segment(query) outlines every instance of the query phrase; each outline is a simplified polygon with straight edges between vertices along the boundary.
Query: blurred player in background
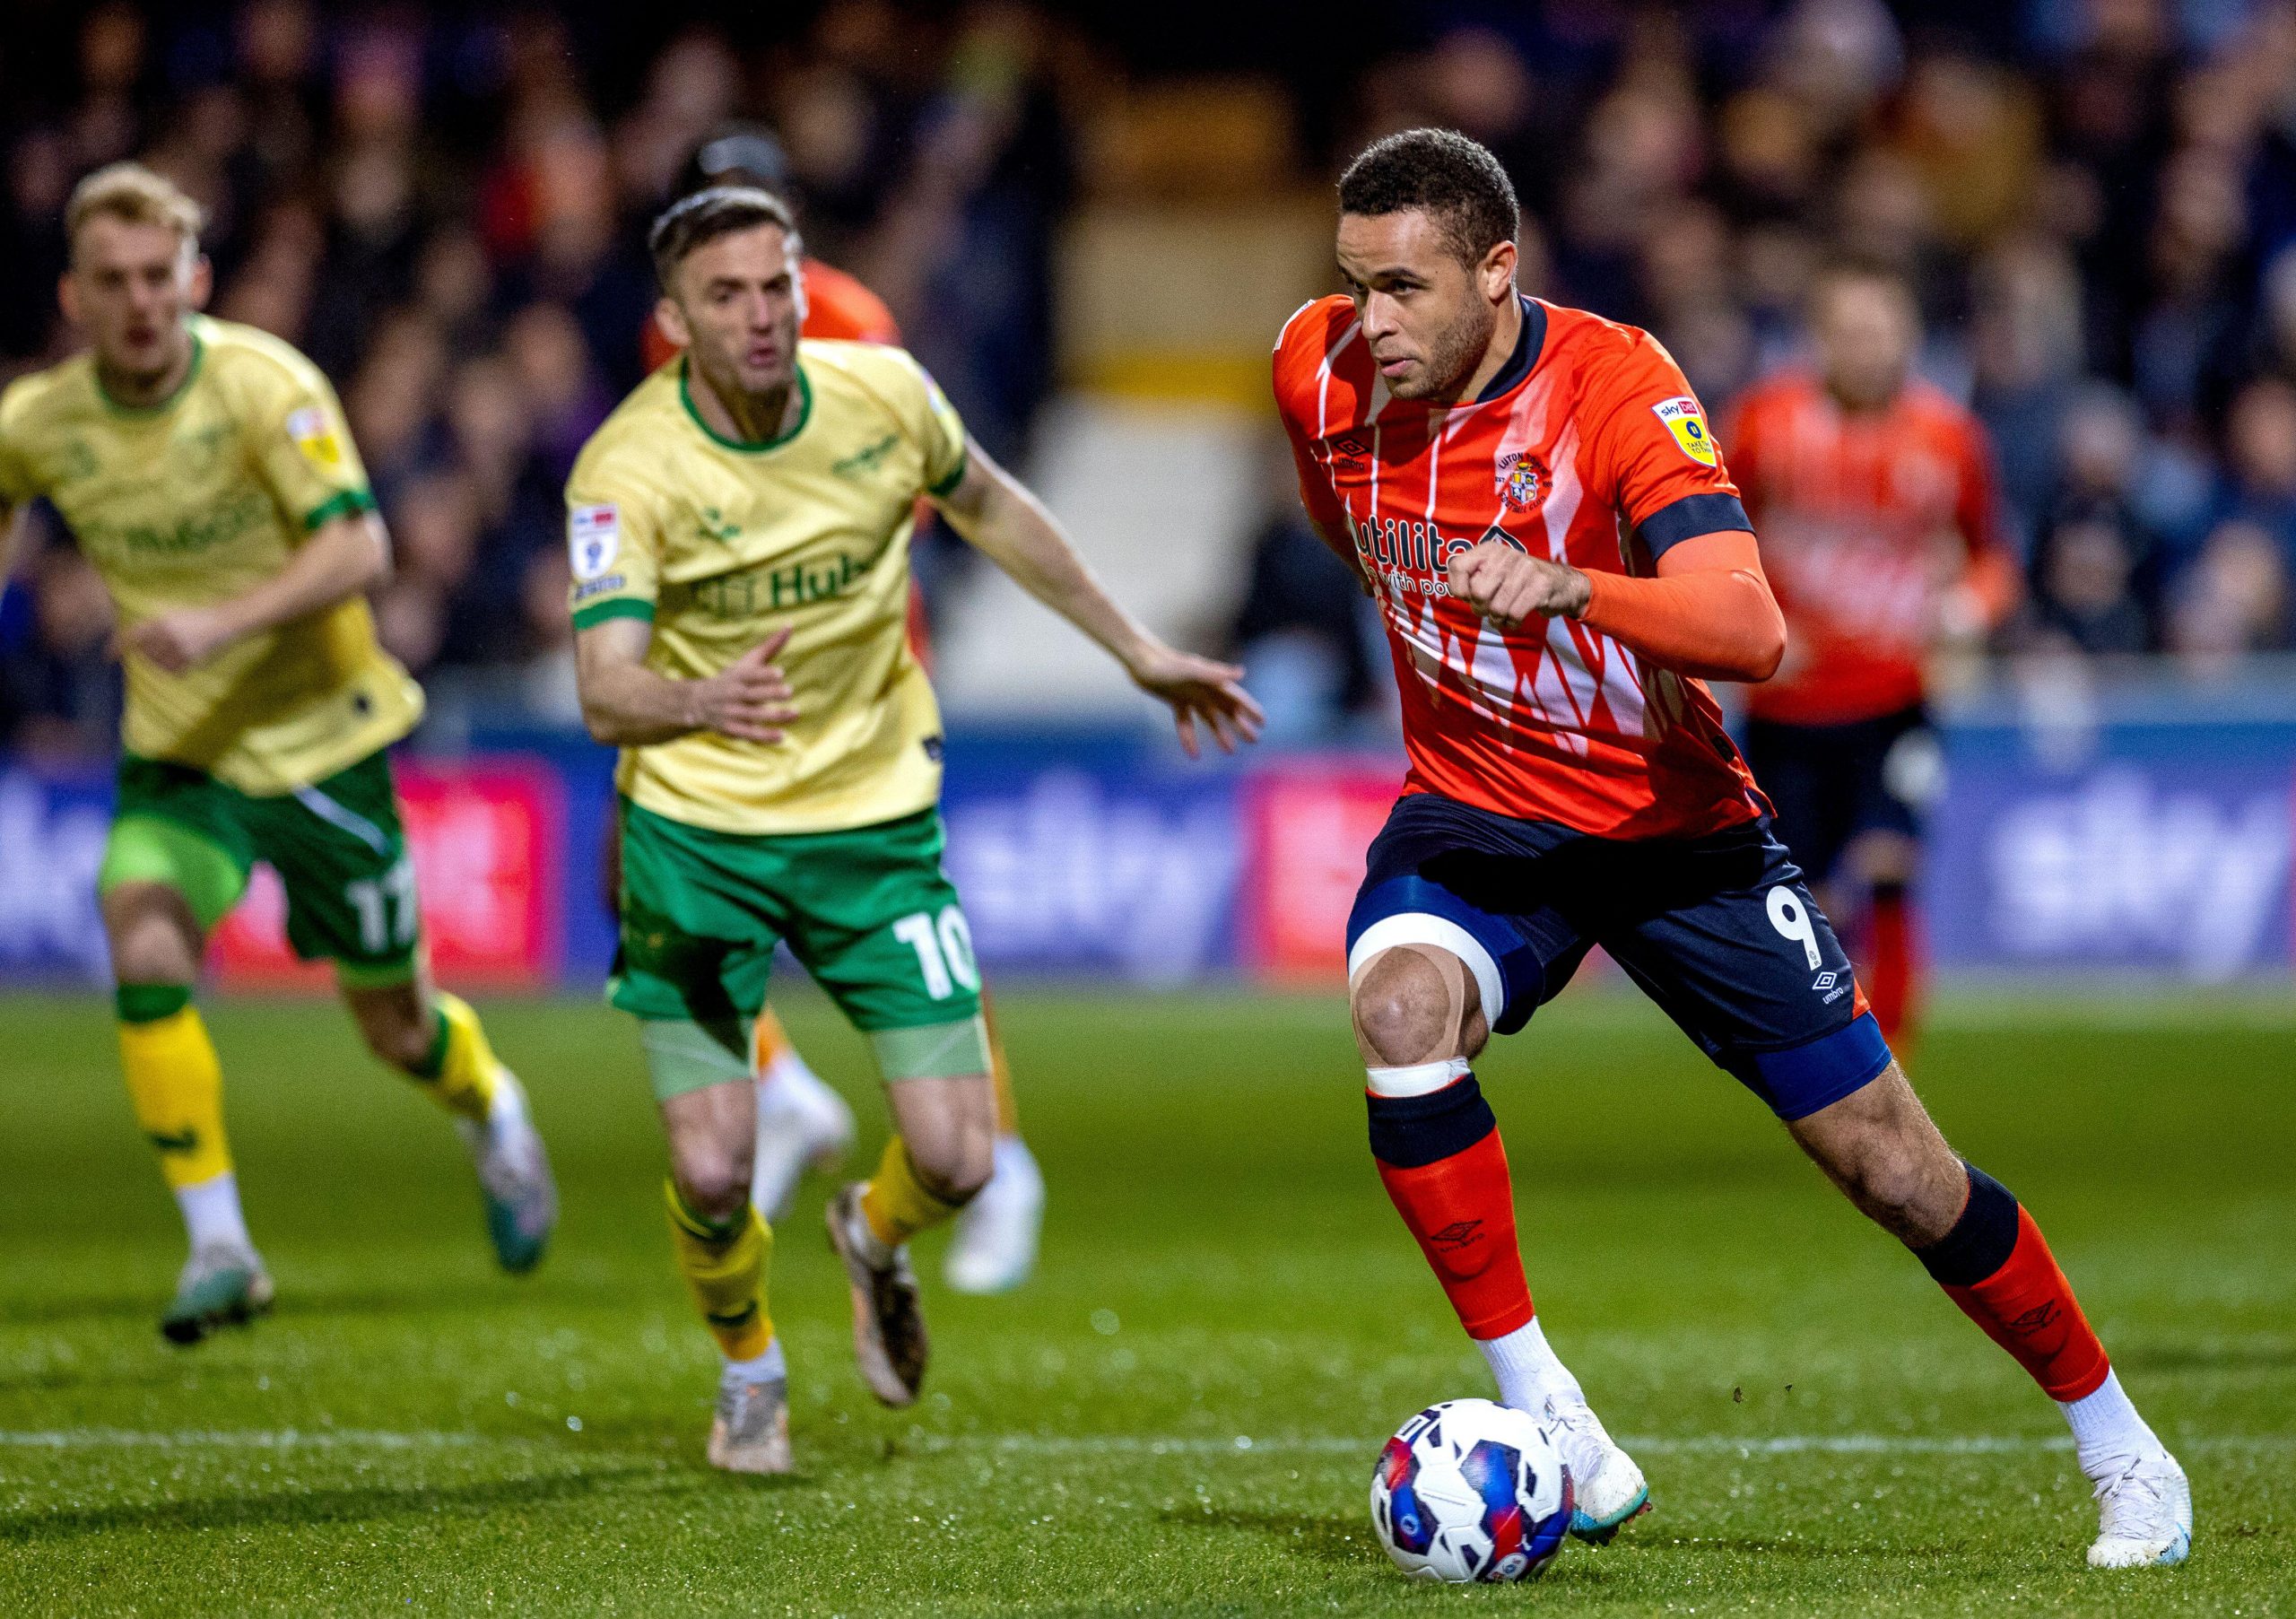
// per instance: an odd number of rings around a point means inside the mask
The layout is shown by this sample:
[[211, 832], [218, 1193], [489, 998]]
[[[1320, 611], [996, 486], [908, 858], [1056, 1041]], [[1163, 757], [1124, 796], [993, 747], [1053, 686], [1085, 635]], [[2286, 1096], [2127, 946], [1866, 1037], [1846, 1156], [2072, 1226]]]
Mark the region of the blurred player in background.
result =
[[996, 1110], [968, 925], [941, 863], [941, 729], [931, 685], [908, 642], [909, 548], [918, 498], [929, 497], [961, 535], [1120, 660], [1136, 683], [1170, 704], [1191, 752], [1200, 722], [1226, 747], [1256, 733], [1258, 715], [1233, 668], [1173, 650], [1136, 625], [1093, 581], [1043, 507], [970, 440], [945, 398], [912, 358], [892, 346], [801, 339], [801, 241], [785, 204], [756, 187], [719, 186], [673, 204], [651, 232], [665, 324], [684, 353], [633, 392], [584, 447], [567, 487], [578, 687], [592, 735], [622, 747], [621, 936], [611, 998], [637, 1019], [670, 1151], [669, 1215], [678, 1261], [724, 1357], [709, 1460], [729, 1471], [788, 1472], [786, 1358], [766, 1308], [769, 1229], [750, 1201], [758, 1117], [751, 1040], [777, 946], [784, 941], [874, 1047], [896, 1129], [873, 1177], [842, 1188], [825, 1213], [850, 1285], [857, 1361], [873, 1394], [891, 1406], [913, 1403], [926, 1367], [928, 1344], [906, 1243], [976, 1197], [991, 1171]]
[[1351, 1010], [1367, 1072], [1370, 1143], [1383, 1184], [1510, 1404], [1549, 1423], [1574, 1474], [1574, 1534], [1605, 1541], [1648, 1502], [1644, 1479], [1546, 1340], [1524, 1277], [1507, 1156], [1470, 1065], [1493, 1034], [1518, 1031], [1599, 944], [1712, 1059], [1760, 1097], [1857, 1206], [1909, 1248], [1950, 1296], [2062, 1406], [2102, 1511], [2091, 1563], [2116, 1567], [2180, 1561], [2190, 1544], [2190, 1494], [2182, 1471], [2130, 1403], [2031, 1216], [2008, 1191], [1948, 1148], [1900, 1071], [1701, 680], [1767, 678], [1787, 641], [1744, 510], [1692, 394], [1669, 354], [1646, 333], [1526, 297], [1515, 287], [1518, 205], [1497, 158], [1457, 133], [1415, 129], [1375, 143], [1340, 182], [1337, 260], [1351, 293], [1309, 302], [1287, 323], [1274, 355], [1274, 387], [1311, 518], [1380, 600], [1396, 666], [1410, 767], [1405, 792], [1373, 845], [1348, 930]]
[[1913, 292], [1898, 272], [1879, 264], [1843, 260], [1818, 275], [1809, 302], [1816, 368], [1782, 372], [1744, 395], [1724, 434], [1789, 633], [1787, 656], [1774, 678], [1747, 688], [1747, 759], [1774, 805], [1776, 829], [1847, 936], [1885, 1039], [1903, 1049], [1918, 1002], [1919, 946], [1908, 892], [1918, 874], [1920, 813], [1942, 783], [1942, 758], [1926, 711], [1926, 661], [1940, 645], [1969, 644], [2001, 622], [2018, 594], [2017, 563], [2002, 531], [2002, 505], [1985, 431], [1972, 413], [1909, 372], [1921, 337]]
[[[961, 1292], [989, 1294], [1019, 1286], [1031, 1273], [1039, 1246], [1045, 1192], [1041, 1171], [1020, 1131], [1006, 1056], [986, 988], [981, 994], [997, 1103], [998, 1133], [990, 1182], [962, 1211], [944, 1258], [944, 1280]], [[785, 1214], [804, 1170], [831, 1166], [851, 1143], [855, 1129], [853, 1116], [840, 1096], [814, 1075], [769, 1005], [756, 1020], [754, 1064], [759, 1089], [759, 1117], [752, 1201], [769, 1223]], [[890, 309], [858, 279], [810, 254], [803, 258], [799, 275], [804, 296], [802, 337], [898, 345], [901, 335]], [[697, 150], [678, 187], [680, 196], [721, 183], [753, 186], [789, 202], [787, 159], [778, 141], [760, 125], [733, 124], [721, 127]], [[648, 370], [668, 362], [678, 351], [658, 309], [650, 316], [642, 340]], [[929, 630], [921, 590], [913, 583], [908, 609], [911, 651], [931, 673]], [[618, 832], [607, 853], [610, 873], [618, 868]], [[920, 506], [918, 523], [929, 521], [930, 506]], [[610, 895], [619, 876], [610, 874]]]
[[555, 1220], [555, 1189], [518, 1081], [496, 1058], [471, 1007], [430, 985], [422, 949], [417, 894], [387, 753], [421, 718], [422, 692], [377, 643], [363, 592], [388, 571], [388, 543], [333, 388], [301, 354], [263, 333], [196, 314], [210, 288], [197, 206], [171, 183], [135, 164], [117, 164], [83, 180], [65, 213], [70, 259], [59, 295], [91, 352], [13, 383], [0, 399], [0, 517], [47, 496], [102, 577], [117, 609], [128, 689], [117, 809], [100, 875], [127, 1090], [187, 1223], [191, 1251], [161, 1327], [178, 1344], [263, 1311], [274, 1290], [245, 1224], [222, 1115], [220, 1063], [192, 997], [209, 932], [239, 901], [257, 859], [274, 866], [286, 890], [288, 937], [300, 957], [331, 959], [349, 1009], [373, 1053], [413, 1078], [452, 1115], [477, 1167], [490, 1235], [504, 1268], [522, 1273], [538, 1263]]

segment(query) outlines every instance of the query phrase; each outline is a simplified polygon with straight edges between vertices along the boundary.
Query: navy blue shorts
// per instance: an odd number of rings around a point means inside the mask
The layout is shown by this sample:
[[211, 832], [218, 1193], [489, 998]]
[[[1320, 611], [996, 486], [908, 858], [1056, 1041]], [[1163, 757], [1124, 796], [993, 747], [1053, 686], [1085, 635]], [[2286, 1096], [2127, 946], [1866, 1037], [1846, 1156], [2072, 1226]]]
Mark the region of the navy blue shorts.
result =
[[1749, 718], [1744, 728], [1744, 754], [1774, 811], [1774, 831], [1801, 865], [1822, 883], [1832, 876], [1848, 844], [1866, 832], [1882, 831], [1915, 838], [1919, 832], [1923, 803], [1938, 776], [1937, 744], [1925, 710], [1917, 707], [1871, 719], [1839, 725], [1805, 726]]
[[1884, 1071], [1892, 1057], [1873, 1016], [1860, 1013], [1851, 965], [1791, 858], [1763, 821], [1698, 840], [1625, 841], [1596, 838], [1553, 823], [1514, 819], [1423, 792], [1403, 796], [1373, 844], [1347, 928], [1350, 973], [1379, 951], [1405, 943], [1431, 944], [1462, 957], [1475, 976], [1492, 1031], [1512, 1034], [1569, 981], [1589, 950], [1598, 944], [1715, 1062], [1753, 1091], [1783, 1119], [1801, 1119], [1859, 1089]]

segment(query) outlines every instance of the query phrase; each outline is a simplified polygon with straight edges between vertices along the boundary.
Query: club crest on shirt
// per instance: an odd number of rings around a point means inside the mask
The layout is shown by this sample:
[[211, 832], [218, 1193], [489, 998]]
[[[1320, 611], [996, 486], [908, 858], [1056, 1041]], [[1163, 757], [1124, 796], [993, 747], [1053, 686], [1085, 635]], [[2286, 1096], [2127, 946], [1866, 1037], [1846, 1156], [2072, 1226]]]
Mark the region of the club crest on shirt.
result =
[[1496, 491], [1509, 509], [1518, 511], [1529, 509], [1542, 500], [1549, 483], [1545, 470], [1536, 457], [1526, 452], [1509, 452], [1498, 457], [1495, 463]]
[[1710, 467], [1717, 464], [1717, 450], [1701, 407], [1694, 397], [1686, 395], [1670, 398], [1652, 405], [1653, 412], [1666, 427], [1684, 454], [1695, 461]]
[[293, 411], [286, 419], [285, 426], [288, 436], [306, 457], [319, 466], [332, 468], [340, 465], [343, 457], [340, 444], [323, 412], [317, 406], [305, 406]]
[[572, 507], [569, 514], [568, 538], [570, 566], [578, 582], [601, 579], [612, 566], [619, 551], [618, 506], [612, 502]]

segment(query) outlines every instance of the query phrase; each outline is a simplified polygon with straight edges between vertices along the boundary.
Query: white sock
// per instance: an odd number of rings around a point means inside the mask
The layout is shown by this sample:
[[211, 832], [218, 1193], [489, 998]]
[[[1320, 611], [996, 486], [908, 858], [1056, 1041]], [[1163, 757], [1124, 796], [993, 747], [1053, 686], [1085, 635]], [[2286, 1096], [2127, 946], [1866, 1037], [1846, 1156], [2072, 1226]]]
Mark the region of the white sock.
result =
[[747, 1360], [724, 1360], [721, 1379], [726, 1382], [755, 1383], [786, 1380], [787, 1374], [786, 1358], [781, 1341], [777, 1335], [759, 1354]]
[[212, 1245], [251, 1249], [253, 1245], [244, 1220], [234, 1173], [228, 1171], [201, 1182], [176, 1188], [175, 1194], [194, 1251]]
[[1534, 1415], [1544, 1414], [1550, 1401], [1561, 1407], [1587, 1407], [1581, 1386], [1548, 1345], [1539, 1320], [1535, 1317], [1525, 1326], [1501, 1336], [1476, 1342], [1500, 1387], [1502, 1404]]
[[772, 1059], [757, 1075], [761, 1091], [786, 1078], [801, 1086], [807, 1081], [822, 1083], [793, 1045], [784, 1045]]
[[1024, 1139], [1015, 1135], [1000, 1135], [994, 1143], [991, 1178], [973, 1206], [995, 1191], [1001, 1196], [1041, 1197], [1043, 1189], [1041, 1171]]
[[2076, 1400], [2057, 1402], [2074, 1435], [2078, 1460], [2083, 1474], [2093, 1481], [2117, 1472], [2131, 1459], [2161, 1449], [2160, 1441], [2138, 1413], [2118, 1382], [2117, 1373], [2109, 1370], [2104, 1381], [2093, 1393]]

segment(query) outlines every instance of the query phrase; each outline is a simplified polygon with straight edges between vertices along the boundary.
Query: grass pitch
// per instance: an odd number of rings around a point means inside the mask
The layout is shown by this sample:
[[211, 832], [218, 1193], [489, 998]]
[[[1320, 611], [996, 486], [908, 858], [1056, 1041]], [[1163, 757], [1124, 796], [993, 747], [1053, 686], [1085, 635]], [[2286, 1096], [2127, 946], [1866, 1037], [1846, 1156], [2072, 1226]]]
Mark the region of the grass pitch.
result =
[[[1364, 1493], [1378, 1441], [1422, 1403], [1489, 1388], [1367, 1163], [1356, 1061], [1333, 1001], [1013, 996], [1000, 1006], [1052, 1205], [1040, 1275], [1014, 1297], [972, 1301], [928, 1286], [937, 1358], [920, 1407], [887, 1414], [857, 1384], [813, 1186], [778, 1238], [771, 1302], [791, 1350], [797, 1479], [730, 1480], [701, 1461], [715, 1362], [671, 1269], [660, 1205], [661, 1151], [630, 1025], [587, 1004], [502, 1003], [484, 1008], [500, 1049], [526, 1076], [555, 1153], [567, 1211], [554, 1253], [523, 1283], [492, 1273], [465, 1162], [436, 1111], [367, 1060], [332, 1005], [213, 1004], [248, 1216], [280, 1285], [274, 1317], [186, 1353], [153, 1330], [181, 1252], [178, 1224], [128, 1113], [100, 1001], [0, 1000], [0, 1612], [971, 1614], [1443, 1612], [1955, 1614], [2296, 1613], [2296, 1019], [2221, 1007], [1967, 1011], [1929, 1039], [1916, 1074], [1951, 1137], [2037, 1209], [2133, 1391], [2192, 1474], [2199, 1527], [2184, 1569], [2099, 1576], [2081, 1563], [2096, 1520], [2052, 1408], [1890, 1242], [1842, 1206], [1753, 1102], [1638, 1002], [1569, 1000], [1482, 1065], [1512, 1148], [1535, 1292], [1553, 1339], [1649, 1474], [1657, 1509], [1604, 1551], [1573, 1545], [1535, 1587], [1449, 1591], [1405, 1583], [1370, 1541]], [[867, 1154], [882, 1125], [862, 1049], [818, 1001], [796, 999], [788, 1021], [815, 1063], [861, 1103]]]

